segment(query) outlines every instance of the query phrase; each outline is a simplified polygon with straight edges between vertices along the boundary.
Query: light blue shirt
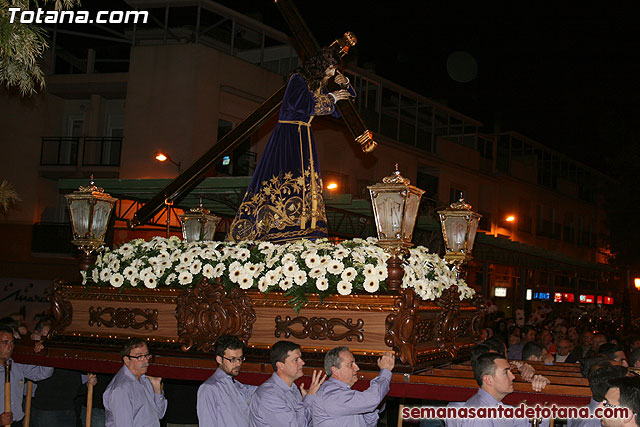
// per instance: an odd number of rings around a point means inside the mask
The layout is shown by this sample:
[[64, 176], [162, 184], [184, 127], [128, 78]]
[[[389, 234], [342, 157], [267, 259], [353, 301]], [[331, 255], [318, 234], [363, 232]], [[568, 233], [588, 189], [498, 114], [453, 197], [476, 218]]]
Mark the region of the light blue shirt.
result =
[[312, 416], [311, 411], [315, 395], [308, 395], [303, 399], [300, 391], [294, 382], [290, 388], [274, 371], [271, 377], [262, 384], [256, 391], [251, 400], [249, 414], [251, 427], [304, 427], [312, 425]]
[[392, 373], [387, 369], [382, 369], [377, 377], [370, 381], [370, 387], [364, 391], [352, 390], [350, 386], [343, 382], [332, 378], [327, 379], [321, 386], [316, 394], [312, 408], [313, 427], [364, 427], [377, 426], [379, 415], [378, 407], [388, 392]]
[[[515, 418], [511, 419], [502, 418], [488, 419], [480, 419], [476, 418], [472, 419], [454, 419], [452, 424], [448, 423], [447, 425], [454, 425], [458, 427], [501, 427], [505, 426], [524, 427], [530, 427], [532, 423], [527, 419], [519, 419]], [[476, 408], [481, 407], [496, 407], [500, 405], [504, 407], [511, 407], [511, 406], [503, 403], [494, 398], [490, 393], [481, 388], [480, 388], [477, 393], [470, 398], [464, 403], [463, 407], [472, 407]], [[543, 419], [540, 425], [549, 427], [549, 419]]]
[[127, 367], [123, 366], [114, 377], [103, 394], [103, 403], [105, 408], [106, 422], [105, 427], [160, 427], [159, 420], [163, 417], [167, 407], [167, 401], [163, 394], [158, 394], [153, 391], [153, 387], [146, 375], [142, 375], [139, 380], [133, 375]]
[[[14, 362], [10, 359], [12, 362], [10, 370], [11, 392], [11, 411], [13, 414], [13, 421], [21, 421], [24, 417], [24, 413], [22, 408], [22, 404], [24, 393], [25, 378], [34, 381], [39, 381], [51, 377], [55, 368], [41, 366], [21, 364]], [[3, 365], [0, 364], [0, 378], [4, 381], [5, 370]], [[0, 402], [4, 402], [4, 385], [0, 389]], [[2, 412], [5, 411], [3, 406]]]
[[197, 397], [197, 413], [200, 426], [246, 427], [249, 423], [249, 404], [253, 395], [258, 387], [241, 383], [225, 372], [219, 367], [209, 379], [208, 379], [199, 387]]
[[[591, 419], [569, 418], [567, 421], [567, 427], [601, 427], [601, 419], [594, 416], [595, 417]], [[592, 397], [588, 406], [592, 414], [598, 406], [600, 402], [596, 402]]]

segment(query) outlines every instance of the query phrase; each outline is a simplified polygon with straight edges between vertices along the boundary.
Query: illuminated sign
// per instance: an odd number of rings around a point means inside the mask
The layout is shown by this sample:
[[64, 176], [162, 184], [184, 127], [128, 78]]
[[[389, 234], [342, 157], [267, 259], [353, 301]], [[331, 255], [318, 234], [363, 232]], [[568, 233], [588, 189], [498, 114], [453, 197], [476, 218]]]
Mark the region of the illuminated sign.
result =
[[527, 301], [533, 300], [532, 299], [532, 289], [526, 289], [526, 297], [525, 297]]
[[594, 295], [580, 295], [579, 298], [579, 302], [582, 303], [594, 303], [595, 300]]
[[608, 305], [612, 305], [614, 302], [614, 301], [613, 297], [607, 296], [605, 296], [604, 299], [604, 304]]
[[222, 161], [222, 165], [226, 166], [230, 164], [230, 156], [226, 155], [228, 156], [224, 156]]
[[534, 292], [533, 299], [544, 300], [550, 300], [550, 293], [548, 292]]
[[572, 293], [563, 293], [563, 301], [566, 302], [573, 302], [575, 301], [574, 294]]
[[494, 296], [497, 297], [506, 297], [507, 295], [507, 288], [505, 287], [495, 287], [494, 292]]
[[555, 294], [554, 292], [554, 302], [557, 303], [563, 302], [563, 294], [561, 293], [556, 292]]
[[596, 303], [598, 304], [602, 304], [603, 302], [603, 297], [601, 296], [597, 296], [596, 299]]

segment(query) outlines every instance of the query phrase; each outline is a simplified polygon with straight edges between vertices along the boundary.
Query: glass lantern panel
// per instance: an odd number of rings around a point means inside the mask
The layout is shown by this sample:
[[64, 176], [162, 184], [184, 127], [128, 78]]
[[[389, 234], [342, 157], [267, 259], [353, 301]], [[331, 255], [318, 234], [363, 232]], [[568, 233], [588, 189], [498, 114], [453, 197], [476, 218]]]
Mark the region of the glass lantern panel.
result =
[[95, 205], [94, 210], [92, 229], [92, 233], [94, 238], [100, 239], [104, 239], [112, 206], [112, 204], [108, 202], [102, 201], [97, 201]]
[[412, 236], [414, 229], [418, 213], [418, 209], [420, 201], [421, 195], [417, 195], [412, 193], [409, 193], [406, 204], [405, 217], [405, 223], [403, 231], [403, 240], [410, 242], [412, 240]]
[[469, 238], [467, 246], [468, 252], [469, 254], [473, 250], [473, 246], [474, 244], [478, 226], [478, 222], [479, 218], [477, 217], [473, 217], [469, 225]]
[[182, 221], [183, 237], [189, 242], [194, 242], [200, 240], [201, 228], [201, 223], [199, 218], [189, 218]]
[[375, 200], [377, 206], [379, 225], [381, 235], [380, 237], [387, 239], [400, 239], [401, 237], [402, 224], [405, 201], [403, 197], [398, 193], [392, 192], [380, 192]]
[[73, 200], [69, 203], [69, 207], [71, 215], [71, 219], [75, 234], [79, 238], [85, 238], [89, 230], [90, 205], [88, 199], [82, 199], [78, 200]]
[[202, 233], [201, 240], [213, 240], [213, 236], [218, 223], [218, 221], [216, 220], [207, 219], [204, 223], [202, 229]]
[[449, 216], [445, 221], [445, 226], [447, 237], [448, 243], [452, 251], [457, 252], [464, 250], [464, 244], [465, 238], [467, 231], [467, 222], [464, 217], [454, 216]]

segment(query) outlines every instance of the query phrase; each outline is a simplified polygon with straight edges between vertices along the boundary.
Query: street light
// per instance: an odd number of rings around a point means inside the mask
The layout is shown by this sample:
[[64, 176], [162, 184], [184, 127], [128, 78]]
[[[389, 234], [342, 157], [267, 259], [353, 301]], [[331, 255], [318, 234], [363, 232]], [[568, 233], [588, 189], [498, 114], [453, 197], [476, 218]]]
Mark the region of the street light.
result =
[[450, 207], [438, 212], [440, 218], [446, 250], [445, 259], [449, 262], [453, 262], [458, 275], [462, 265], [472, 259], [471, 254], [475, 240], [479, 220], [481, 215], [471, 210], [472, 207], [466, 203], [462, 196], [459, 201], [451, 204]]
[[637, 290], [640, 291], [640, 277], [636, 277], [634, 280], [634, 285]]
[[176, 162], [167, 154], [162, 152], [159, 152], [155, 154], [155, 159], [160, 162], [167, 162], [167, 161], [173, 164], [178, 167], [178, 172], [180, 175], [181, 171], [181, 162]]
[[68, 205], [73, 232], [73, 238], [72, 243], [78, 247], [83, 253], [81, 257], [80, 269], [85, 272], [93, 262], [94, 258], [91, 254], [100, 248], [104, 245], [104, 240], [111, 212], [117, 199], [113, 198], [102, 189], [94, 185], [93, 176], [90, 182], [90, 186], [86, 187], [81, 186], [77, 191], [65, 196]]
[[190, 242], [212, 240], [215, 230], [221, 219], [221, 218], [214, 215], [210, 215], [210, 211], [204, 208], [200, 202], [200, 206], [196, 208], [192, 208], [189, 212], [179, 215], [182, 225], [183, 238]]
[[509, 215], [504, 219], [508, 222], [514, 222], [516, 218], [515, 217], [514, 215]]
[[388, 262], [389, 270], [389, 276], [387, 282], [387, 287], [390, 292], [399, 290], [404, 272], [401, 267], [402, 259], [412, 245], [411, 241], [421, 197], [424, 191], [410, 184], [410, 180], [402, 177], [396, 163], [393, 175], [383, 178], [383, 182], [367, 187], [370, 192], [378, 237], [378, 245], [384, 248], [391, 256]]

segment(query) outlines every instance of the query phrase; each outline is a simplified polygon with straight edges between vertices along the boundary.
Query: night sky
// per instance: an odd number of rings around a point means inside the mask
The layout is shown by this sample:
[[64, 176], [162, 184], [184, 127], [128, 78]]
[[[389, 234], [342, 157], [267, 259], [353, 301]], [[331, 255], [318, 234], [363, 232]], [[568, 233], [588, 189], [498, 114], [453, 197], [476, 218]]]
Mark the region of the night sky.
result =
[[[602, 161], [610, 152], [624, 150], [638, 139], [640, 104], [637, 80], [640, 74], [640, 28], [632, 8], [619, 3], [601, 2], [572, 9], [549, 2], [489, 2], [382, 2], [348, 1], [295, 1], [297, 7], [320, 43], [326, 45], [346, 31], [354, 32], [360, 42], [350, 55], [358, 65], [484, 123], [486, 132], [514, 130], [605, 172], [611, 167]], [[224, 0], [219, 3], [264, 21], [268, 24], [285, 32], [290, 33], [272, 1], [252, 1]]]

